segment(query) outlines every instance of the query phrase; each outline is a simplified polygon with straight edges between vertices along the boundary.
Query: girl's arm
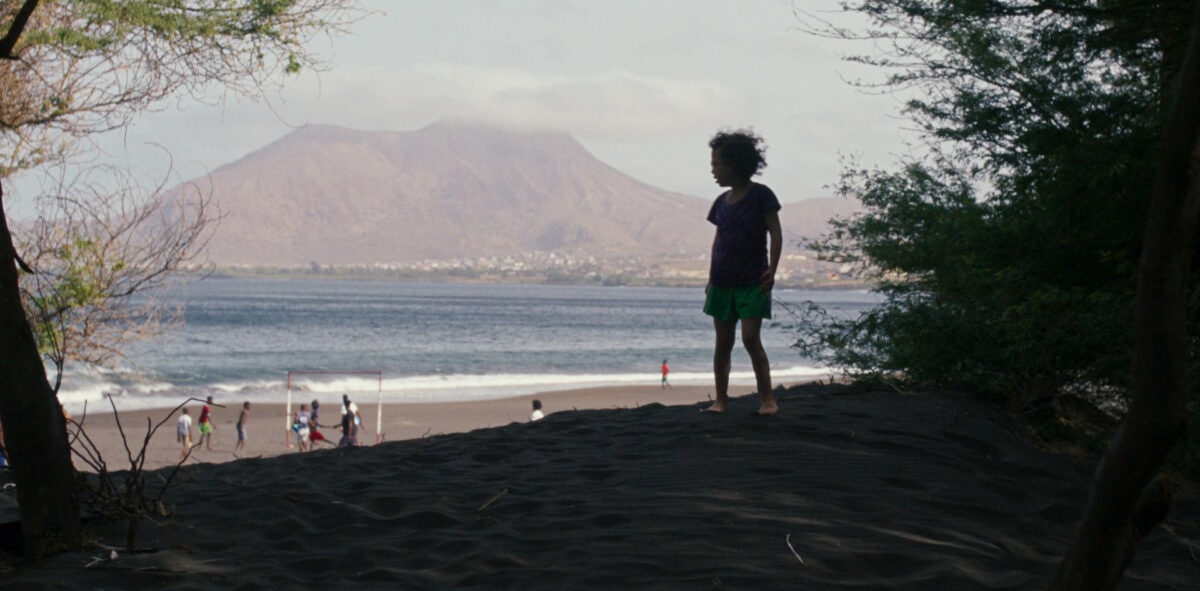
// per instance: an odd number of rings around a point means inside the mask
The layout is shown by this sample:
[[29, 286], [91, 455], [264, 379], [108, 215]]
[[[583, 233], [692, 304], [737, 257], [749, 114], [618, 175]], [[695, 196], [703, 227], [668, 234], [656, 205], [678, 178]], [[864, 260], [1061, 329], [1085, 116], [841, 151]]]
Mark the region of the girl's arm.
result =
[[[715, 254], [718, 236], [719, 236], [719, 228], [714, 234], [713, 243], [710, 250], [710, 265]], [[707, 296], [709, 288], [711, 285], [711, 270], [710, 268], [709, 277], [709, 281], [707, 284], [706, 282], [705, 293]]]
[[764, 291], [768, 291], [772, 289], [775, 282], [775, 276], [781, 256], [782, 246], [782, 232], [778, 212], [772, 212], [766, 215], [765, 221], [769, 237], [769, 265], [761, 277], [760, 286]]

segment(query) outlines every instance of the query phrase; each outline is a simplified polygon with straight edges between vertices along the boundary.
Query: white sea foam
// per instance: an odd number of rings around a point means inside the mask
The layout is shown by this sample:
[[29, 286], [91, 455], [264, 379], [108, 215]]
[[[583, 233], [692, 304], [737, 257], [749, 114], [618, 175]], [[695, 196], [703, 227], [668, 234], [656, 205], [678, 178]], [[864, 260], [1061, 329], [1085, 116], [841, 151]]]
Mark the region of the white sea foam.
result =
[[[659, 375], [643, 373], [601, 374], [549, 374], [427, 375], [401, 377], [372, 374], [292, 374], [290, 394], [295, 403], [313, 398], [335, 401], [344, 393], [356, 400], [371, 402], [381, 399], [386, 403], [451, 402], [508, 398], [536, 393], [609, 386], [658, 385]], [[110, 408], [107, 397], [111, 396], [119, 410], [169, 408], [185, 402], [190, 398], [203, 399], [211, 395], [218, 404], [232, 404], [244, 400], [263, 403], [285, 403], [289, 394], [287, 374], [282, 371], [277, 379], [259, 379], [242, 382], [225, 382], [202, 388], [165, 384], [161, 382], [125, 384], [93, 374], [89, 379], [78, 380], [60, 389], [59, 399], [71, 414], [83, 413], [85, 402], [88, 412], [108, 412]], [[783, 383], [824, 378], [832, 373], [827, 369], [808, 365], [772, 369], [773, 382]], [[706, 385], [712, 382], [712, 374], [705, 372], [671, 372], [670, 379], [674, 385]], [[730, 378], [732, 385], [754, 385], [753, 371], [734, 371]]]

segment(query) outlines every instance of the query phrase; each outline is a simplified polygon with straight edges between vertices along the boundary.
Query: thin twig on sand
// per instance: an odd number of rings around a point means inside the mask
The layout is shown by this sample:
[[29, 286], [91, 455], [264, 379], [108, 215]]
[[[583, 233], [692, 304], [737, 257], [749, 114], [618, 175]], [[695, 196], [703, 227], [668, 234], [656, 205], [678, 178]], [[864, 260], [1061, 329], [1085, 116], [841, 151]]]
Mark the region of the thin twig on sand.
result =
[[499, 499], [508, 493], [508, 489], [505, 488], [489, 499], [482, 505], [476, 510], [481, 513]]
[[804, 561], [798, 553], [793, 546], [790, 541], [790, 534], [788, 534], [785, 539], [787, 545], [791, 551], [803, 566]]

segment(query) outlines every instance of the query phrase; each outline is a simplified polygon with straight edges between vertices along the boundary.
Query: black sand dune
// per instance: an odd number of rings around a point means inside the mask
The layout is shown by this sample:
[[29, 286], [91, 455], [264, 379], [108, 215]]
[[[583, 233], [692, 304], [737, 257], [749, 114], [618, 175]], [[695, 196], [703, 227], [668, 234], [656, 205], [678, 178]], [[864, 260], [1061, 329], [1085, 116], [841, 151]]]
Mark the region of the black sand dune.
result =
[[[850, 387], [813, 385], [792, 388], [781, 396], [782, 415], [772, 418], [751, 417], [757, 400], [737, 398], [726, 415], [699, 413], [700, 405], [558, 412], [541, 421], [362, 448], [186, 467], [166, 494], [174, 515], [143, 527], [139, 545], [157, 549], [87, 565], [104, 552], [67, 554], [2, 576], [0, 584], [30, 588], [311, 589], [747, 589], [944, 590], [1044, 588], [1080, 519], [1091, 468], [1036, 448], [1000, 427], [983, 404], [950, 394], [905, 395], [857, 392]], [[1167, 522], [1144, 542], [1121, 587], [1126, 590], [1200, 589], [1200, 503], [1183, 498]]]

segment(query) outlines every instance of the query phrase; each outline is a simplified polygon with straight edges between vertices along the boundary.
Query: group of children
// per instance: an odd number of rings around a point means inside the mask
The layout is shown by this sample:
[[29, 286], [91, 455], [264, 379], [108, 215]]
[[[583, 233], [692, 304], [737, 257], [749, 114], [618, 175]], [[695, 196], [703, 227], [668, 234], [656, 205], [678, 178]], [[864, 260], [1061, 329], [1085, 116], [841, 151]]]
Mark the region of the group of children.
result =
[[348, 395], [343, 395], [342, 417], [339, 425], [335, 426], [319, 424], [319, 401], [315, 398], [311, 403], [311, 412], [306, 404], [301, 404], [299, 410], [293, 417], [292, 429], [296, 438], [298, 450], [302, 452], [315, 448], [317, 443], [323, 442], [335, 446], [321, 433], [320, 428], [337, 428], [341, 430], [342, 435], [336, 447], [353, 447], [358, 445], [358, 434], [360, 430], [366, 433], [357, 405], [349, 399]]
[[[204, 401], [204, 406], [200, 408], [200, 417], [197, 421], [197, 429], [200, 433], [200, 441], [192, 444], [192, 415], [188, 414], [186, 408], [179, 413], [179, 419], [175, 423], [175, 440], [180, 443], [179, 462], [185, 461], [192, 452], [192, 448], [203, 445], [205, 449], [212, 450], [212, 435], [216, 430], [216, 426], [212, 421], [212, 395]], [[246, 447], [246, 420], [250, 415], [250, 402], [242, 402], [241, 409], [241, 414], [238, 418], [238, 447], [233, 448], [235, 454], [239, 452]]]
[[[334, 446], [319, 429], [324, 428], [336, 428], [341, 430], [342, 436], [336, 446], [341, 447], [352, 447], [358, 445], [358, 434], [360, 430], [365, 431], [357, 405], [351, 401], [347, 395], [343, 395], [342, 420], [338, 426], [322, 425], [319, 421], [319, 401], [315, 399], [311, 402], [311, 412], [308, 405], [301, 404], [299, 411], [293, 415], [292, 429], [296, 438], [297, 446], [301, 452], [314, 448], [317, 443], [324, 442]], [[187, 408], [183, 408], [177, 423], [177, 440], [181, 445], [179, 461], [184, 462], [196, 446], [204, 445], [206, 450], [212, 450], [212, 436], [216, 429], [212, 416], [213, 397], [209, 396], [202, 407], [195, 430], [199, 432], [199, 440], [194, 443], [192, 419]], [[236, 424], [237, 442], [234, 451], [235, 455], [243, 451], [247, 437], [247, 428], [251, 402], [245, 401]]]
[[[211, 408], [213, 404], [213, 396], [208, 396], [202, 408], [198, 421], [198, 429], [200, 436], [199, 442], [193, 445], [193, 437], [192, 420], [187, 408], [183, 408], [177, 423], [177, 440], [181, 445], [179, 460], [181, 462], [185, 461], [194, 447], [204, 444], [207, 450], [212, 450], [211, 441], [215, 428], [211, 414]], [[244, 445], [244, 424], [249, 408], [249, 402], [245, 402], [238, 425], [239, 439], [236, 451], [240, 451]]]

